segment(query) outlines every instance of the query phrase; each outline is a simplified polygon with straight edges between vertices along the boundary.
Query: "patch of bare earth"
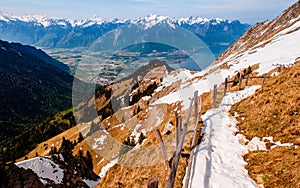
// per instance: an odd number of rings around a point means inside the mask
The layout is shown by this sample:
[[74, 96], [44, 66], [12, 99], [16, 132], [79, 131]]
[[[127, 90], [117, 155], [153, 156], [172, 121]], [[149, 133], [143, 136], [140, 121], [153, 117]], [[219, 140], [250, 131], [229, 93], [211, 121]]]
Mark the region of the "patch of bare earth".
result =
[[274, 141], [279, 141], [282, 143], [292, 143], [294, 146], [286, 147], [278, 147], [264, 151], [259, 151], [251, 152], [245, 156], [245, 160], [249, 163], [246, 167], [249, 171], [250, 176], [259, 183], [263, 183], [265, 187], [300, 187], [300, 113], [300, 64], [298, 61], [294, 66], [284, 70], [279, 76], [267, 79], [267, 83], [252, 96], [233, 106], [231, 110], [232, 114], [238, 113], [239, 117], [237, 117], [239, 130], [243, 134], [250, 140], [255, 136], [261, 138], [270, 136], [274, 137]]

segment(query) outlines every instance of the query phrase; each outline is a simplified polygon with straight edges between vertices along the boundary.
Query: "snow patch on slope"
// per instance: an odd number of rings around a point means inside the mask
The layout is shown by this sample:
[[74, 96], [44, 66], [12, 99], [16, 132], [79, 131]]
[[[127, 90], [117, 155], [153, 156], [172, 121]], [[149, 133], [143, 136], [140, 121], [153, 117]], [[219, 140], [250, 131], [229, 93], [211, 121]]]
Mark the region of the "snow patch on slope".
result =
[[31, 159], [16, 163], [17, 166], [26, 169], [30, 169], [34, 171], [40, 178], [40, 179], [44, 184], [47, 183], [46, 179], [48, 179], [53, 180], [56, 184], [60, 184], [63, 183], [63, 174], [64, 176], [63, 169], [62, 169], [55, 163], [49, 159], [44, 157], [36, 157]]
[[153, 105], [162, 104], [172, 104], [176, 102], [181, 101], [183, 110], [188, 110], [190, 103], [190, 99], [194, 96], [194, 91], [198, 90], [198, 94], [199, 96], [205, 92], [211, 92], [215, 84], [219, 86], [223, 83], [228, 74], [228, 70], [220, 70], [212, 73], [202, 78], [196, 78], [202, 76], [203, 76], [205, 72], [200, 72], [193, 75], [190, 71], [186, 70], [182, 70], [177, 74], [171, 74], [164, 78], [162, 84], [158, 89], [159, 92], [162, 88], [167, 87], [173, 85], [178, 82], [181, 83], [175, 91], [170, 93], [153, 102]]
[[86, 183], [90, 188], [93, 188], [97, 186], [100, 180], [100, 179], [95, 181], [95, 180], [82, 179], [82, 181]]
[[103, 133], [99, 138], [92, 138], [94, 139], [92, 149], [102, 150], [104, 146], [103, 146], [107, 138], [107, 135], [108, 133], [104, 131], [100, 131]]
[[118, 158], [115, 158], [115, 159], [111, 161], [106, 165], [103, 167], [102, 168], [100, 174], [99, 172], [99, 177], [102, 178], [103, 178], [108, 170], [116, 164], [118, 163]]
[[253, 138], [252, 138], [250, 142], [247, 145], [248, 150], [251, 151], [263, 150], [263, 151], [267, 150], [266, 147], [265, 141], [264, 143], [260, 138], [256, 137], [255, 137]]

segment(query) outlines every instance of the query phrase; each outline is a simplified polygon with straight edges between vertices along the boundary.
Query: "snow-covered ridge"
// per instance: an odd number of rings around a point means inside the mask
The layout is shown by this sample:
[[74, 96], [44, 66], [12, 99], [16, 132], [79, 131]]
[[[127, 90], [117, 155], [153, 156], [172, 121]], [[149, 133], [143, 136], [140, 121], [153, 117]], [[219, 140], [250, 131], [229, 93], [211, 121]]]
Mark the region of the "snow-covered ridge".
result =
[[29, 15], [21, 16], [0, 12], [0, 21], [10, 22], [13, 21], [18, 21], [30, 23], [31, 22], [35, 24], [45, 26], [43, 27], [48, 27], [52, 25], [57, 25], [66, 26], [68, 25], [73, 27], [80, 26], [87, 27], [96, 24], [96, 25], [100, 25], [104, 23], [110, 23], [108, 22], [117, 23], [125, 23], [129, 20], [125, 19], [126, 20], [120, 20], [116, 18], [111, 20], [102, 18], [95, 16], [89, 19], [70, 19], [64, 18], [48, 17], [45, 15]]
[[151, 14], [151, 15], [144, 17], [140, 17], [140, 18], [133, 21], [131, 22], [135, 24], [140, 24], [145, 25], [143, 26], [147, 29], [152, 27], [159, 23], [164, 23], [168, 24], [174, 28], [175, 27], [174, 22], [175, 21], [170, 18], [166, 16], [162, 16]]
[[14, 15], [2, 12], [0, 12], [0, 21], [10, 22], [13, 21], [20, 21], [29, 23], [30, 22], [46, 27], [53, 25], [70, 26], [74, 27], [79, 26], [88, 27], [95, 24], [100, 25], [104, 23], [115, 23], [124, 24], [128, 23], [131, 24], [135, 24], [139, 23], [143, 24], [148, 28], [160, 23], [164, 22], [169, 24], [174, 27], [176, 25], [180, 26], [184, 25], [205, 24], [210, 23], [214, 25], [225, 23], [231, 24], [232, 21], [219, 18], [213, 19], [203, 18], [196, 16], [192, 16], [184, 18], [173, 18], [166, 16], [162, 16], [153, 14], [133, 20], [125, 19], [117, 19], [119, 18], [110, 19], [102, 18], [95, 16], [89, 19], [69, 19], [52, 17], [48, 17], [45, 15], [30, 15], [22, 16]]
[[[279, 24], [281, 20], [275, 19], [277, 20], [272, 21], [273, 25], [279, 25], [272, 35], [266, 39], [265, 35], [269, 35], [270, 31], [270, 23], [268, 22], [261, 25], [257, 25], [254, 33], [248, 32], [252, 30], [251, 29], [232, 46], [219, 57], [207, 70], [208, 71], [215, 69], [219, 66], [227, 64], [229, 68], [227, 69], [228, 75], [233, 76], [236, 72], [246, 68], [249, 66], [253, 66], [257, 64], [259, 67], [256, 71], [261, 75], [267, 73], [272, 70], [279, 66], [289, 66], [297, 62], [299, 57], [300, 57], [300, 53], [298, 49], [300, 40], [300, 14], [296, 17], [289, 21], [287, 19], [285, 23], [289, 22], [288, 25]], [[247, 45], [253, 43], [253, 46], [247, 47]]]
[[[286, 10], [275, 19], [270, 21], [260, 22], [254, 25], [229, 48], [220, 55], [213, 64], [223, 64], [229, 62], [249, 60], [255, 59], [257, 61], [253, 64], [260, 63], [258, 60], [262, 60], [264, 62], [271, 61], [275, 64], [281, 64], [283, 61], [286, 64], [293, 64], [299, 56], [298, 51], [292, 50], [297, 47], [299, 40], [300, 18], [300, 3], [299, 1]], [[258, 53], [263, 50], [261, 49], [268, 50], [267, 54]], [[265, 60], [264, 56], [268, 55], [268, 60]]]
[[51, 25], [58, 25], [65, 26], [69, 23], [70, 23], [67, 19], [55, 18], [54, 17], [50, 18], [45, 15], [27, 15], [23, 16], [13, 15], [6, 13], [4, 13], [0, 12], [0, 20], [7, 22], [18, 21], [25, 22], [29, 23], [30, 22], [34, 23], [38, 25], [43, 25], [41, 26], [47, 27]]
[[195, 16], [189, 16], [191, 17], [183, 18], [176, 19], [176, 21], [179, 25], [186, 24], [191, 25], [195, 24], [199, 24], [212, 23], [214, 25], [219, 24], [223, 23], [222, 22], [231, 24], [233, 22], [230, 20], [228, 20], [220, 18], [211, 19], [199, 17], [200, 16], [193, 17]]

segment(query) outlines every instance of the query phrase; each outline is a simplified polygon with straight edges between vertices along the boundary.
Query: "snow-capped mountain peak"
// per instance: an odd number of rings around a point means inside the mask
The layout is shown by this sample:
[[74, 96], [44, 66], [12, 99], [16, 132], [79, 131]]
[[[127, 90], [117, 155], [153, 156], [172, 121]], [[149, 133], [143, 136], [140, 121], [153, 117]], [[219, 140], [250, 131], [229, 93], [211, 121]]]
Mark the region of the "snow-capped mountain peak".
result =
[[36, 25], [41, 25], [45, 27], [47, 27], [53, 25], [67, 26], [67, 25], [71, 23], [66, 19], [52, 17], [50, 18], [45, 15], [26, 15], [24, 16], [14, 15], [7, 13], [0, 12], [0, 21], [10, 22], [12, 21], [16, 22], [19, 21], [29, 23], [33, 23]]
[[194, 17], [195, 16], [189, 16], [191, 17], [181, 18], [177, 19], [177, 22], [180, 24], [186, 23], [189, 24], [194, 25], [192, 24], [200, 23], [202, 24], [210, 21], [211, 20], [207, 18], [203, 18], [198, 16]]
[[79, 20], [67, 19], [67, 21], [72, 25], [70, 26], [74, 27], [86, 24], [88, 21], [89, 20]]
[[138, 24], [143, 25], [145, 29], [151, 28], [159, 23], [165, 23], [169, 24], [172, 28], [175, 28], [174, 22], [175, 21], [170, 18], [166, 16], [162, 16], [154, 14], [151, 14], [145, 17], [140, 17], [140, 18], [133, 21], [131, 22], [134, 24]]
[[134, 23], [140, 23], [144, 24], [146, 28], [150, 28], [159, 23], [167, 23], [171, 25], [172, 27], [179, 26], [184, 25], [182, 24], [188, 25], [192, 25], [199, 24], [199, 25], [203, 24], [210, 23], [213, 25], [217, 25], [223, 23], [221, 22], [226, 22], [230, 24], [232, 21], [220, 18], [211, 19], [199, 17], [200, 16], [193, 16], [182, 18], [171, 18], [167, 16], [162, 16], [154, 14], [151, 14], [145, 17], [141, 17], [138, 19], [131, 22]]
[[162, 16], [154, 14], [151, 14], [143, 18], [144, 19], [147, 21], [160, 21], [170, 18], [166, 16]]
[[136, 24], [144, 24], [145, 28], [149, 28], [159, 23], [167, 23], [174, 27], [177, 25], [187, 24], [189, 25], [200, 24], [204, 24], [210, 22], [213, 24], [219, 24], [222, 22], [228, 21], [230, 24], [230, 21], [219, 18], [213, 19], [204, 18], [197, 16], [192, 16], [184, 18], [171, 18], [167, 16], [164, 16], [153, 14], [148, 15], [134, 20], [113, 18], [115, 19], [107, 19], [96, 16], [96, 15], [89, 19], [66, 19], [62, 18], [48, 17], [45, 15], [28, 15], [24, 16], [14, 15], [4, 12], [0, 12], [0, 21], [10, 22], [11, 21], [15, 21], [30, 22], [47, 27], [51, 25], [58, 25], [65, 26], [70, 25], [73, 27], [80, 26], [87, 27], [95, 24], [98, 25], [109, 22], [123, 24], [127, 23]]
[[[223, 37], [209, 37], [209, 43], [219, 45], [215, 47], [213, 52], [218, 56], [227, 46], [242, 35], [250, 26], [247, 24], [242, 24], [239, 22], [223, 22], [223, 19], [210, 19], [198, 17], [176, 18], [153, 14], [135, 19], [109, 19], [96, 16], [86, 19], [68, 19], [48, 17], [44, 15], [25, 16], [13, 15], [1, 12], [0, 13], [0, 31], [2, 40], [50, 48], [62, 48], [85, 47], [90, 45], [105, 34], [124, 25], [133, 25], [142, 30], [157, 29], [172, 33], [172, 30], [179, 28], [185, 29], [191, 32], [205, 37], [210, 35], [214, 36], [219, 35]], [[59, 37], [54, 39], [53, 35]], [[221, 23], [221, 27], [217, 26]], [[230, 23], [233, 26], [229, 27]]]
[[95, 15], [89, 20], [94, 21], [99, 23], [103, 23], [105, 20], [104, 19], [99, 17], [96, 15]]

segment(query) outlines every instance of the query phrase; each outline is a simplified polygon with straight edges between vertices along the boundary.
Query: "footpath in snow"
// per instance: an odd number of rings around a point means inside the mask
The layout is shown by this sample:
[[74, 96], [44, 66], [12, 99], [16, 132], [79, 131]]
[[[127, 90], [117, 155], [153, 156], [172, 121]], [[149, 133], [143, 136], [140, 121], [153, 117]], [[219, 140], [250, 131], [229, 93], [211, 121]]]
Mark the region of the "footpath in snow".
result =
[[260, 86], [252, 86], [250, 87], [246, 87], [245, 90], [236, 92], [229, 93], [223, 98], [222, 102], [218, 108], [207, 111], [202, 117], [204, 124], [202, 132], [204, 136], [201, 144], [196, 148], [194, 158], [191, 174], [190, 187], [195, 188], [246, 188], [259, 187], [249, 176], [247, 171], [245, 168], [246, 163], [243, 159], [243, 155], [248, 152], [247, 146], [241, 144], [238, 140], [245, 139], [241, 134], [234, 134], [238, 131], [236, 127], [236, 120], [234, 117], [230, 117], [229, 111], [234, 104], [249, 96], [253, 95]]

